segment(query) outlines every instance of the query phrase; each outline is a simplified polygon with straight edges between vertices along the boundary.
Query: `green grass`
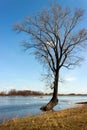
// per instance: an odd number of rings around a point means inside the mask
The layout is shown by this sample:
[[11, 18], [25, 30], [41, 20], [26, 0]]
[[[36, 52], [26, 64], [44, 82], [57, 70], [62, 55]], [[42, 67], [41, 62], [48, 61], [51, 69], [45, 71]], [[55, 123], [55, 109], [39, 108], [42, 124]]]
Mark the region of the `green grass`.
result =
[[0, 130], [87, 130], [87, 105], [82, 105], [84, 106], [80, 107], [68, 109], [61, 111], [55, 112], [53, 111], [47, 112], [43, 114], [37, 116], [27, 117], [15, 119], [12, 120], [4, 123], [0, 125]]

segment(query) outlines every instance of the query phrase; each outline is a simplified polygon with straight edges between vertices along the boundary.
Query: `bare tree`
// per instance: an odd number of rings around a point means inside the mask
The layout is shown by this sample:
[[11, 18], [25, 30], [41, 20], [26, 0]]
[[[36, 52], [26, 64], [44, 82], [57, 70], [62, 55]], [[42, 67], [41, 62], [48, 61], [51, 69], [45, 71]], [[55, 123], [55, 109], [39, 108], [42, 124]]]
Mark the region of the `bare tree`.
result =
[[82, 28], [82, 29], [78, 26], [79, 24], [82, 20], [84, 12], [82, 9], [75, 9], [72, 13], [69, 7], [63, 8], [62, 7], [62, 6], [57, 3], [52, 3], [51, 8], [44, 9], [35, 15], [34, 16], [26, 17], [24, 21], [21, 23], [16, 24], [14, 25], [14, 29], [19, 32], [23, 32], [30, 35], [29, 40], [24, 41], [23, 47], [24, 46], [27, 50], [31, 50], [32, 52], [35, 56], [45, 67], [48, 71], [47, 70], [48, 74], [50, 71], [50, 77], [52, 78], [53, 86], [53, 95], [51, 100], [45, 105], [41, 107], [41, 109], [47, 111], [47, 110], [51, 110], [58, 102], [57, 95], [58, 91], [59, 75], [60, 70], [64, 67], [68, 69], [72, 68], [77, 65], [79, 64], [82, 59], [81, 51], [87, 46], [87, 42], [86, 44], [87, 38], [87, 30], [86, 30]]

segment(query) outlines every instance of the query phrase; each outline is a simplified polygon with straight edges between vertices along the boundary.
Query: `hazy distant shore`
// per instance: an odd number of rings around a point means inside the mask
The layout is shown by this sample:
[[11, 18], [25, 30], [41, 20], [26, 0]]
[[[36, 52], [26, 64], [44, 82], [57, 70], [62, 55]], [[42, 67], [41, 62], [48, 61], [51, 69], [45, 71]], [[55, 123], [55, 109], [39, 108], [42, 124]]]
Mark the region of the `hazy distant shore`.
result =
[[[49, 96], [53, 94], [51, 93], [45, 93], [37, 91], [25, 90], [19, 90], [11, 89], [13, 90], [9, 90], [8, 92], [1, 91], [0, 94], [0, 96]], [[71, 93], [67, 94], [58, 94], [58, 96], [87, 96], [87, 94], [80, 94]]]

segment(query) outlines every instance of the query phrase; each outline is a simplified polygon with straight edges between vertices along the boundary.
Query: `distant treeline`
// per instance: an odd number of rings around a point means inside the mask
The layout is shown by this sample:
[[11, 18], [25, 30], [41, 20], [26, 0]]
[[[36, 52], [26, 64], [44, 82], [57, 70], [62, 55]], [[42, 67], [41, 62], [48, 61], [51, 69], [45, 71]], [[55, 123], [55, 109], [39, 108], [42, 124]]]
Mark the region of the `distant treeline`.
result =
[[[37, 91], [25, 90], [19, 90], [11, 89], [10, 91], [6, 92], [0, 92], [0, 96], [48, 96], [52, 95], [52, 93], [48, 93], [50, 94]], [[79, 94], [72, 93], [68, 94], [58, 94], [58, 96], [87, 96], [87, 94]]]
[[26, 90], [17, 90], [13, 89], [7, 92], [0, 92], [0, 96], [30, 96], [37, 95], [35, 96], [39, 95], [43, 95], [43, 93], [38, 91], [34, 91]]

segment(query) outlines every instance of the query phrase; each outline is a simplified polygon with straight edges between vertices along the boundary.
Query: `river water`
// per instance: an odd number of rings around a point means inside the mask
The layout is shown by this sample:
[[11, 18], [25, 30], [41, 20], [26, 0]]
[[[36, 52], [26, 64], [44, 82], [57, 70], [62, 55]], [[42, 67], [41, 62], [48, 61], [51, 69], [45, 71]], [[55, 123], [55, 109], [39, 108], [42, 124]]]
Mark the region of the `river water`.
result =
[[[0, 97], [0, 123], [1, 123], [10, 119], [18, 117], [29, 116], [36, 115], [42, 113], [42, 110], [41, 112], [40, 107], [47, 103], [51, 98], [51, 96], [46, 96], [42, 97], [36, 96], [38, 97], [32, 96], [25, 96], [27, 97], [21, 96], [15, 96], [9, 97], [11, 96], [4, 96], [6, 97], [2, 96], [4, 97]], [[87, 101], [87, 96], [59, 96], [59, 101], [58, 106], [57, 104], [54, 108], [54, 110], [62, 110], [67, 108], [74, 107], [76, 102], [83, 102]]]

